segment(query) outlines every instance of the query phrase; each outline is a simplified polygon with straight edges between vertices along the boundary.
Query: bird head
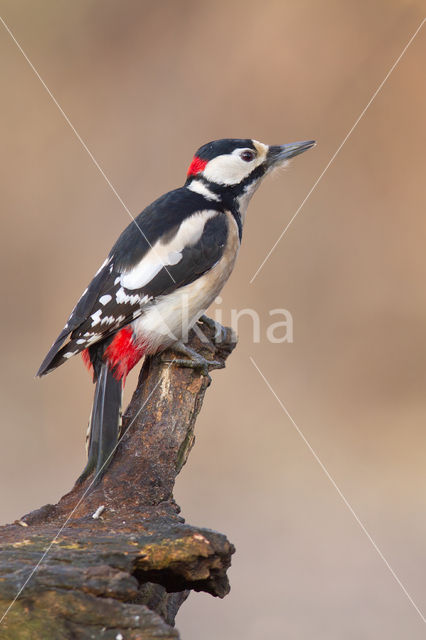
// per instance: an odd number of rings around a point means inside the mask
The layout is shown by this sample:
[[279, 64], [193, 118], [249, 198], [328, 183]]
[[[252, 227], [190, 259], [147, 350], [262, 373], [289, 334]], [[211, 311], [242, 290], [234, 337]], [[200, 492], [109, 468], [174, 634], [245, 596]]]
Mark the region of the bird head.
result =
[[315, 141], [312, 140], [281, 145], [270, 146], [251, 139], [222, 139], [207, 143], [200, 148], [194, 156], [188, 170], [187, 175], [188, 180], [200, 178], [213, 184], [232, 187], [244, 183], [244, 185], [259, 181], [268, 173], [274, 169], [285, 165], [289, 159], [309, 149], [315, 145]]

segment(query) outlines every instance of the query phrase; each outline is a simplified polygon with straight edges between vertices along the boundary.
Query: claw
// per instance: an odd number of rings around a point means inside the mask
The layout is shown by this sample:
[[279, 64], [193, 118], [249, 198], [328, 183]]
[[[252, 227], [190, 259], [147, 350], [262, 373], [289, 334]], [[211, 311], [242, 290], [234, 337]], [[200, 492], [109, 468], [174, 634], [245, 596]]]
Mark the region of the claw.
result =
[[210, 368], [214, 369], [223, 368], [224, 364], [218, 361], [212, 360], [208, 360], [200, 356], [200, 360], [191, 358], [162, 358], [162, 362], [169, 363], [186, 368], [197, 369], [201, 370], [202, 374], [209, 377], [209, 372]]
[[208, 360], [194, 350], [180, 342], [177, 342], [173, 347], [176, 352], [181, 353], [187, 357], [183, 358], [164, 358], [163, 356], [161, 361], [174, 364], [178, 366], [195, 369], [200, 369], [204, 376], [209, 376], [209, 369], [216, 369], [224, 367], [224, 363], [214, 360]]

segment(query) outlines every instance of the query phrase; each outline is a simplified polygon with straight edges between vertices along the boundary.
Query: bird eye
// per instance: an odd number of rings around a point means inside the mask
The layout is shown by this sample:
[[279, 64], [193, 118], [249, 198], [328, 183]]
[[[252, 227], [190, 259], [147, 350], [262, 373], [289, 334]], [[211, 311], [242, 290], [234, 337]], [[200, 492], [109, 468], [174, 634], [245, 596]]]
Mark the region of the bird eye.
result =
[[250, 150], [244, 150], [240, 155], [241, 159], [246, 162], [248, 162], [252, 161], [255, 157], [255, 152]]

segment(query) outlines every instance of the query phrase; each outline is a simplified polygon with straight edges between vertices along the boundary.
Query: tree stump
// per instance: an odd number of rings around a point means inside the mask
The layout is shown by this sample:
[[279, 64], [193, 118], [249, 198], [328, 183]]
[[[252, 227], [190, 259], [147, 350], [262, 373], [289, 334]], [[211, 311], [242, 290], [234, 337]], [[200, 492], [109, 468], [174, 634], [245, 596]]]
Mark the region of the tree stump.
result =
[[[176, 639], [180, 637], [174, 626], [176, 613], [191, 591], [204, 591], [221, 598], [229, 592], [229, 585], [226, 573], [235, 549], [223, 534], [185, 524], [173, 496], [175, 478], [185, 463], [194, 442], [194, 427], [210, 378], [199, 371], [164, 363], [164, 355], [146, 359], [141, 370], [137, 386], [123, 419], [122, 437], [107, 472], [97, 485], [91, 477], [78, 484], [55, 505], [47, 505], [0, 529], [0, 618], [7, 611], [0, 625], [0, 637], [6, 640], [87, 640], [91, 639], [120, 640]], [[203, 323], [202, 327], [208, 341], [203, 341], [192, 331], [189, 344], [210, 360], [218, 360], [222, 365], [237, 343], [230, 329], [223, 329], [221, 340], [216, 342], [214, 327]], [[19, 598], [8, 608], [19, 591]]]

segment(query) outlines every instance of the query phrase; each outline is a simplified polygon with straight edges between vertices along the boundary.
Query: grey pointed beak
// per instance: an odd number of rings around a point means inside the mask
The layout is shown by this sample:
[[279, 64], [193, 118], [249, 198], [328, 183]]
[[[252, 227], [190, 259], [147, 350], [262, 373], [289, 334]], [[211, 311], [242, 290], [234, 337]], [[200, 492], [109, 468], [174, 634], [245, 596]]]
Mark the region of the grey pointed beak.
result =
[[287, 160], [315, 146], [316, 141], [312, 140], [304, 141], [274, 146], [270, 146], [267, 155], [267, 163], [270, 168], [278, 166]]

